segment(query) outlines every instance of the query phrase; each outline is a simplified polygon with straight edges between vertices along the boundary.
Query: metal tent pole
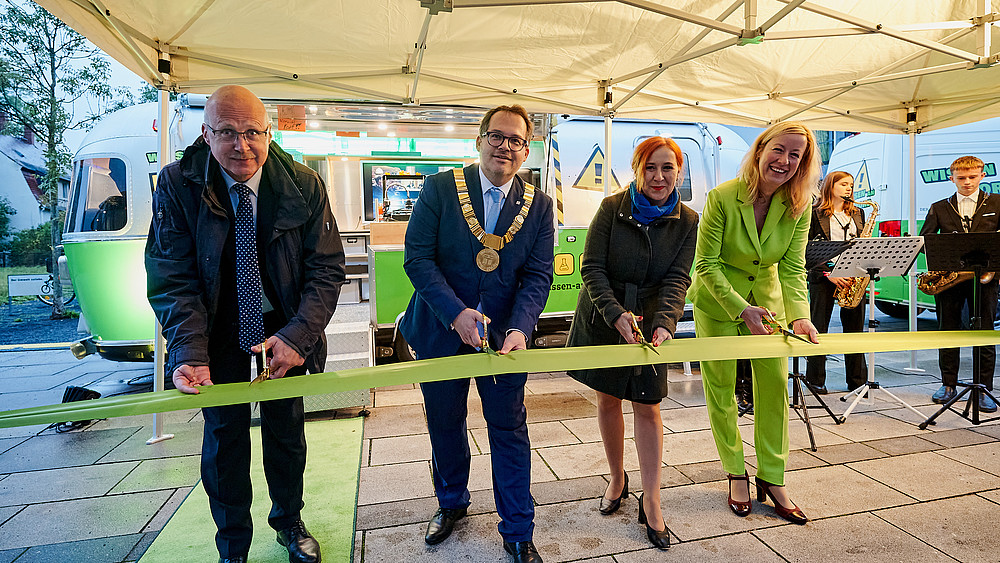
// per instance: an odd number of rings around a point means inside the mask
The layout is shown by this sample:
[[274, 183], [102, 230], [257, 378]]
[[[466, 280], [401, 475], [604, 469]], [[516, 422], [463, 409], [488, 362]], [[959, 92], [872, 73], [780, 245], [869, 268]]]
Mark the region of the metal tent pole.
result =
[[[916, 222], [916, 153], [915, 149], [916, 133], [916, 108], [911, 108], [908, 115], [909, 165], [909, 193], [908, 216], [908, 229], [911, 235], [917, 235]], [[917, 332], [917, 289], [914, 269], [911, 268], [907, 276], [909, 308], [909, 331]], [[926, 371], [916, 366], [916, 351], [910, 351], [910, 360], [909, 365], [904, 371], [922, 373]]]
[[[165, 87], [159, 91], [159, 109], [158, 130], [160, 142], [159, 153], [159, 160], [161, 168], [171, 160], [169, 141], [169, 92]], [[166, 343], [162, 333], [162, 328], [157, 319], [154, 330], [154, 358], [153, 389], [157, 392], [164, 390], [165, 371], [164, 360]], [[163, 434], [163, 413], [154, 413], [154, 435], [145, 442], [148, 446], [174, 437], [174, 434]]]

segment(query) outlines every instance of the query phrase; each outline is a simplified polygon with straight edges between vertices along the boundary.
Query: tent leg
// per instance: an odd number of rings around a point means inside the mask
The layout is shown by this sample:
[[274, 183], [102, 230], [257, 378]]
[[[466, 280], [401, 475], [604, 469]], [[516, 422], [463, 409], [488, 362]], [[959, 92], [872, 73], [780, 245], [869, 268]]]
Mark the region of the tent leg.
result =
[[[158, 121], [160, 142], [159, 159], [161, 168], [167, 164], [170, 157], [169, 152], [169, 91], [162, 88], [159, 92], [159, 117]], [[164, 369], [165, 341], [162, 335], [160, 323], [156, 320], [154, 332], [154, 359], [153, 388], [155, 392], [164, 391], [165, 374]], [[154, 435], [145, 442], [148, 446], [174, 437], [174, 434], [163, 434], [163, 413], [154, 413]]]
[[[908, 224], [911, 235], [915, 235], [916, 227], [916, 156], [915, 145], [916, 137], [914, 129], [915, 122], [911, 122], [908, 136], [909, 142], [909, 187]], [[906, 278], [908, 283], [909, 319], [909, 331], [917, 332], [917, 289], [915, 276], [912, 267]], [[908, 372], [922, 373], [926, 371], [916, 366], [916, 351], [910, 351], [910, 359], [909, 366], [904, 369]], [[912, 108], [910, 112], [916, 112]]]

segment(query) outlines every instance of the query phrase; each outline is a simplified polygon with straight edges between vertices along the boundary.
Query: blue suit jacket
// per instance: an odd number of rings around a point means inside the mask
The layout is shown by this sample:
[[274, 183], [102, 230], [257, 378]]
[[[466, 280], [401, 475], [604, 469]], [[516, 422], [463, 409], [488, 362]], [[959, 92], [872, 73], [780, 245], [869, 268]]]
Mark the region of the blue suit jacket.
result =
[[[464, 308], [477, 308], [481, 301], [483, 313], [490, 318], [489, 336], [494, 349], [500, 349], [508, 329], [520, 329], [529, 340], [547, 299], [553, 276], [554, 224], [551, 198], [536, 189], [533, 203], [522, 227], [509, 243], [500, 250], [500, 265], [494, 272], [483, 272], [475, 265], [475, 256], [484, 247], [472, 234], [461, 213], [453, 174], [450, 170], [427, 177], [412, 213], [405, 236], [404, 268], [415, 290], [398, 328], [420, 359], [454, 355], [461, 344], [461, 339], [450, 325]], [[524, 184], [516, 176], [502, 208], [494, 232], [501, 235], [506, 232], [523, 204]], [[470, 165], [463, 170], [471, 202], [478, 220], [483, 225], [483, 199], [478, 165]]]

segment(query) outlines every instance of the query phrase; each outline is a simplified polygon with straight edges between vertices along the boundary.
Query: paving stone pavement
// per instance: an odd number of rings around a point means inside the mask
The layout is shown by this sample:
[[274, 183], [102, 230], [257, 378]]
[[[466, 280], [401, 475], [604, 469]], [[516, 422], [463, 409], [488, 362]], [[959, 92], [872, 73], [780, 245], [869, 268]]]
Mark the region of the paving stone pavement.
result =
[[[532, 488], [536, 506], [535, 542], [546, 562], [577, 561], [636, 563], [668, 560], [737, 562], [828, 561], [1000, 561], [1000, 538], [994, 523], [1000, 511], [1000, 421], [975, 426], [949, 412], [925, 431], [915, 426], [924, 419], [879, 393], [873, 405], [862, 403], [842, 425], [818, 408], [810, 410], [815, 452], [805, 425], [792, 413], [787, 483], [793, 499], [813, 520], [806, 526], [790, 525], [776, 515], [770, 503], [754, 503], [751, 516], [737, 519], [725, 506], [727, 487], [710, 432], [697, 364], [692, 375], [683, 375], [680, 365], [670, 366], [670, 397], [661, 404], [665, 436], [661, 502], [674, 545], [666, 554], [650, 547], [636, 518], [640, 481], [630, 414], [626, 414], [626, 465], [633, 491], [618, 514], [604, 518], [597, 511], [597, 498], [608, 485], [593, 392], [561, 373], [531, 374], [525, 392], [532, 445]], [[149, 447], [144, 442], [153, 434], [152, 415], [99, 421], [82, 430], [59, 433], [41, 426], [0, 430], [0, 563], [56, 561], [136, 562], [197, 481], [202, 420], [197, 410], [165, 414], [166, 430], [176, 437]], [[422, 540], [426, 520], [436, 507], [431, 479], [431, 461], [420, 391], [414, 385], [375, 390], [366, 424], [359, 487], [354, 562], [392, 561], [506, 561], [496, 529], [498, 519], [491, 489], [489, 445], [477, 393], [470, 392], [469, 440], [472, 454], [471, 511], [448, 541], [430, 548]], [[151, 371], [143, 364], [116, 363], [92, 357], [77, 361], [67, 352], [1, 352], [0, 357], [0, 410], [60, 401], [64, 386], [85, 384], [107, 395], [137, 389], [135, 379]], [[907, 373], [910, 353], [877, 354], [876, 379], [927, 417], [936, 410], [929, 397], [939, 384], [935, 351], [915, 354], [923, 373]], [[838, 417], [850, 404], [837, 399], [846, 391], [840, 357], [830, 360], [826, 402]], [[740, 419], [749, 470], [755, 468], [752, 416]], [[323, 416], [354, 416], [358, 409], [346, 409]]]

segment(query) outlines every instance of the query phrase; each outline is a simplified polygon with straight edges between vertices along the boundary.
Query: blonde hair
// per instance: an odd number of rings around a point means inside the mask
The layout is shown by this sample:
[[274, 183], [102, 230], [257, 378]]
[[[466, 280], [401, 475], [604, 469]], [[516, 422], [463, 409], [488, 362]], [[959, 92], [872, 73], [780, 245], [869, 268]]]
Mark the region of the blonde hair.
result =
[[759, 196], [760, 173], [759, 163], [764, 147], [775, 137], [785, 134], [794, 134], [806, 137], [807, 143], [793, 177], [779, 188], [787, 190], [793, 217], [797, 218], [811, 206], [820, 174], [821, 168], [816, 139], [811, 130], [800, 122], [779, 122], [769, 127], [757, 137], [740, 166], [739, 178], [747, 183], [751, 202]]

